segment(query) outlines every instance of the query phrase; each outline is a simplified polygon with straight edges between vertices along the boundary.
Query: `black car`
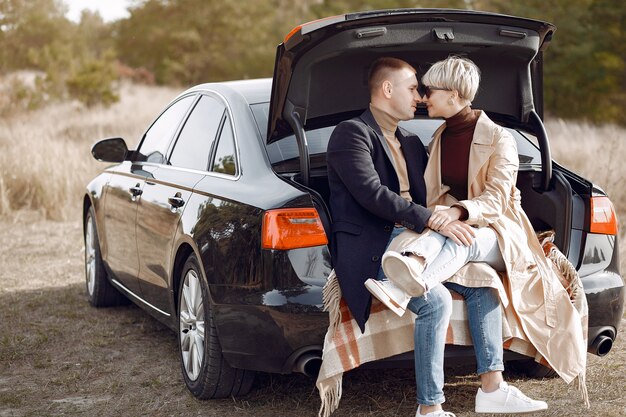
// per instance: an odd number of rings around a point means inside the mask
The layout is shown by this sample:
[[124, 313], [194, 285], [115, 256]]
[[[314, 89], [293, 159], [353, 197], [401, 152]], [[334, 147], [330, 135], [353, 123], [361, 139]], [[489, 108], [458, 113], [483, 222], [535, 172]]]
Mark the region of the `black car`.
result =
[[[331, 270], [327, 236], [332, 220], [326, 204], [329, 196], [325, 152], [330, 134], [337, 123], [359, 114], [368, 106], [367, 74], [370, 63], [379, 56], [398, 56], [424, 72], [430, 64], [455, 53], [469, 57], [481, 68], [483, 81], [474, 104], [516, 137], [520, 161], [518, 187], [522, 193], [522, 205], [537, 230], [555, 230], [555, 243], [580, 272], [589, 303], [589, 351], [601, 355], [609, 353], [623, 312], [624, 286], [619, 270], [617, 223], [611, 202], [598, 186], [553, 162], [542, 118], [542, 56], [556, 27], [536, 20], [472, 11], [404, 9], [347, 14], [305, 24], [293, 30], [278, 47], [273, 80], [268, 79], [205, 84], [190, 88], [172, 101], [146, 131], [137, 150], [128, 150], [123, 138], [104, 139], [92, 147], [95, 159], [114, 163], [88, 185], [84, 198], [85, 263], [89, 301], [99, 308], [129, 299], [178, 333], [184, 381], [193, 394], [201, 399], [245, 394], [250, 388], [255, 371], [288, 373], [296, 371], [313, 374], [318, 366], [328, 319], [322, 308], [321, 290]], [[418, 109], [415, 119], [403, 124], [427, 144], [441, 120], [429, 120], [424, 109]], [[510, 354], [507, 359], [523, 359], [529, 373], [542, 370], [533, 360]], [[448, 348], [446, 355], [473, 356], [473, 350]]]

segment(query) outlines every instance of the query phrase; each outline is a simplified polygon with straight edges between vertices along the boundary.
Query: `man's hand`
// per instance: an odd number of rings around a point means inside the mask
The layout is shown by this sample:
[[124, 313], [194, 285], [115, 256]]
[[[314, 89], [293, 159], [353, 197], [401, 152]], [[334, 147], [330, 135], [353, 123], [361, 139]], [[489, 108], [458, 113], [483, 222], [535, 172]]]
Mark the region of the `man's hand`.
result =
[[441, 234], [453, 240], [456, 244], [460, 245], [471, 246], [475, 237], [475, 232], [474, 228], [463, 222], [458, 220], [453, 220], [455, 221], [450, 222], [443, 228], [437, 231]]
[[428, 221], [428, 227], [436, 231], [440, 231], [444, 229], [451, 223], [460, 219], [463, 214], [463, 210], [459, 207], [455, 206], [450, 208], [435, 211], [431, 216]]

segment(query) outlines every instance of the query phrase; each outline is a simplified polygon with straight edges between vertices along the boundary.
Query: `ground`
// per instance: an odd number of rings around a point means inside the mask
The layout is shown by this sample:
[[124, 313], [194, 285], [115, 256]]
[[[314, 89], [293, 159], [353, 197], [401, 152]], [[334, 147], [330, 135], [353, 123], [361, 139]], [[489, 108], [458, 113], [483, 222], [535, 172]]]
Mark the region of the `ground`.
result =
[[[204, 401], [197, 401], [185, 388], [179, 364], [176, 335], [134, 305], [96, 310], [87, 303], [83, 273], [82, 225], [78, 222], [58, 222], [41, 220], [36, 212], [19, 212], [0, 221], [0, 417], [80, 415], [87, 416], [255, 416], [259, 417], [292, 416], [316, 416], [320, 400], [313, 380], [302, 375], [258, 375], [252, 393], [244, 398]], [[626, 416], [626, 399], [624, 395], [626, 366], [626, 343], [622, 332], [610, 354], [603, 359], [589, 354], [588, 385], [592, 409], [585, 408], [575, 387], [567, 385], [559, 379], [535, 380], [508, 375], [508, 380], [529, 395], [547, 401], [551, 408], [540, 416]], [[333, 416], [413, 416], [415, 411], [413, 373], [406, 370], [354, 370], [344, 377], [343, 397], [339, 409]], [[473, 400], [478, 384], [470, 369], [447, 368], [446, 391], [446, 408], [460, 416], [473, 416]], [[623, 318], [622, 331], [626, 324]]]

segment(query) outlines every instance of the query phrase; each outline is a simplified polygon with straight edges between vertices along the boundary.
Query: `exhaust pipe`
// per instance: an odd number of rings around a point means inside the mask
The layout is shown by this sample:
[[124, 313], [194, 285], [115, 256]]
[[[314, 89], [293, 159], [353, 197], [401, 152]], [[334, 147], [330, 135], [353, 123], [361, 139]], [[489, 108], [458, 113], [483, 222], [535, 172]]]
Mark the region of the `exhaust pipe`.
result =
[[601, 357], [608, 354], [612, 348], [613, 342], [612, 338], [603, 334], [601, 334], [596, 338], [588, 350], [589, 352]]
[[316, 377], [319, 373], [322, 361], [320, 353], [315, 353], [309, 352], [301, 356], [297, 361], [294, 368], [295, 373], [296, 372], [302, 373], [309, 377]]

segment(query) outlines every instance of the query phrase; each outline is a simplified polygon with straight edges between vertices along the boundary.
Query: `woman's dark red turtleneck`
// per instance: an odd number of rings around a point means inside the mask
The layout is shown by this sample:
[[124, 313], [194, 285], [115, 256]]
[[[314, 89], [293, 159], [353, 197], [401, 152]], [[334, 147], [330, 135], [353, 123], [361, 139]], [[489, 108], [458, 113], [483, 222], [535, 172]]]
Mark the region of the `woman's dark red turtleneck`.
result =
[[467, 193], [469, 154], [475, 128], [480, 112], [477, 110], [472, 110], [468, 105], [455, 115], [446, 120], [446, 127], [442, 134], [441, 145], [441, 172], [443, 184], [450, 186], [450, 194], [460, 201], [467, 199]]

